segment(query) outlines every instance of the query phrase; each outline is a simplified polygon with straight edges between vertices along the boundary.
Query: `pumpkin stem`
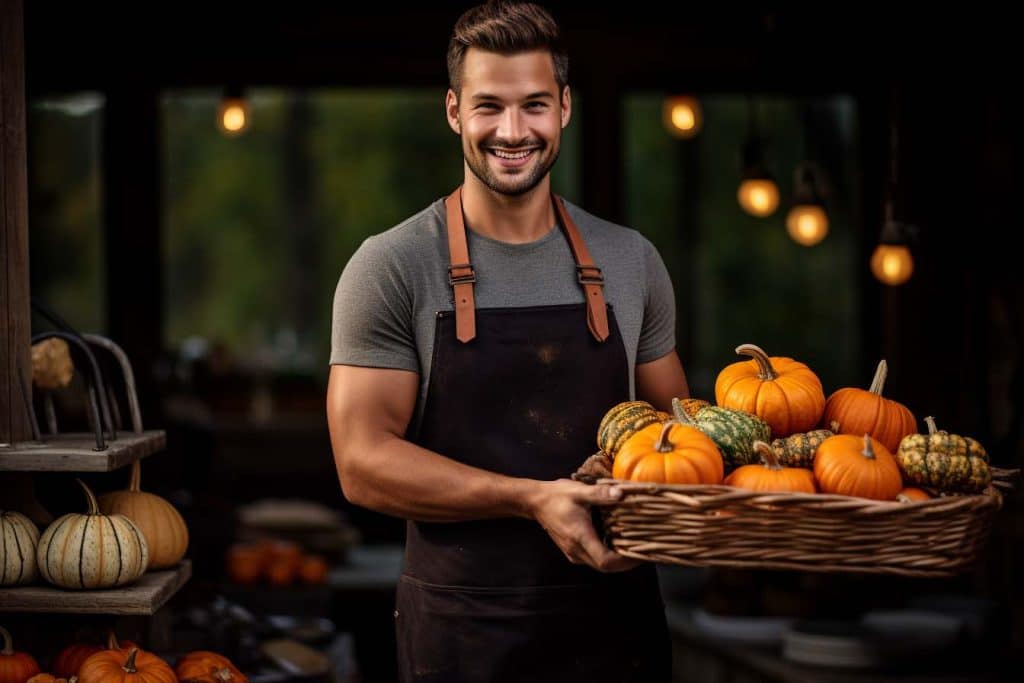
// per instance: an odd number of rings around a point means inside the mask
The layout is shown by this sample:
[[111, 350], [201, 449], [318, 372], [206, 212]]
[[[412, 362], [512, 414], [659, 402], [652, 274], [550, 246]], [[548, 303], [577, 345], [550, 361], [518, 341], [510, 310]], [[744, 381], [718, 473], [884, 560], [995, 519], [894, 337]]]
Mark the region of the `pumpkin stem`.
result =
[[747, 355], [752, 357], [757, 363], [759, 367], [759, 378], [763, 381], [775, 380], [778, 376], [771, 364], [769, 356], [761, 349], [757, 346], [752, 344], [744, 344], [736, 347], [735, 352], [740, 355]]
[[14, 654], [11, 635], [4, 627], [0, 626], [0, 635], [2, 635], [4, 643], [4, 647], [2, 651], [0, 651], [0, 655], [6, 656], [10, 656]]
[[774, 471], [778, 471], [784, 468], [779, 462], [777, 457], [770, 445], [763, 441], [755, 440], [752, 445], [752, 450], [760, 456], [762, 464], [767, 468]]
[[833, 419], [830, 423], [830, 427], [833, 434], [840, 434], [840, 423]]
[[212, 676], [216, 679], [225, 683], [229, 683], [233, 679], [233, 675], [231, 671], [226, 667], [222, 667], [213, 672]]
[[86, 495], [88, 503], [88, 509], [87, 514], [91, 516], [99, 514], [99, 510], [97, 500], [93, 493], [84, 482], [77, 478], [76, 480], [83, 489]]
[[691, 416], [686, 412], [681, 403], [680, 399], [674, 397], [671, 402], [672, 406], [672, 410], [675, 418], [680, 424], [687, 425], [695, 425], [695, 422]]
[[141, 476], [141, 463], [138, 459], [133, 462], [131, 470], [129, 489], [130, 492], [140, 492]]
[[136, 662], [136, 657], [139, 649], [133, 647], [129, 653], [126, 661], [122, 668], [126, 673], [133, 674], [137, 673]]
[[877, 366], [875, 375], [870, 386], [869, 391], [874, 394], [881, 396], [887, 376], [887, 362], [883, 358]]
[[937, 427], [935, 420], [933, 416], [929, 416], [924, 418], [927, 425], [929, 436], [934, 435], [938, 432]]
[[667, 453], [672, 451], [673, 447], [671, 442], [668, 438], [668, 434], [672, 426], [680, 423], [673, 420], [667, 420], [663, 425], [662, 431], [654, 447], [659, 453]]
[[864, 436], [864, 449], [862, 452], [863, 456], [869, 459], [875, 459], [875, 454], [872, 445], [872, 440], [869, 434], [865, 433]]
[[120, 649], [119, 643], [113, 630], [110, 630], [107, 635], [107, 649], [111, 650], [115, 650]]

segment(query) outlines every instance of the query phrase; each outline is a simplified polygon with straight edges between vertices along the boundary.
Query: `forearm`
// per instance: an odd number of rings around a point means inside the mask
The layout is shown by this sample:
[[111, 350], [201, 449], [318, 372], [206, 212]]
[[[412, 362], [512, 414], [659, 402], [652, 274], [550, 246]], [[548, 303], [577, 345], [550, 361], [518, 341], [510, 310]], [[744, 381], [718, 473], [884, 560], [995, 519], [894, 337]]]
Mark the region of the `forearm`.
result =
[[504, 517], [519, 517], [532, 518], [532, 500], [539, 482], [500, 475], [463, 464], [394, 436], [378, 439], [372, 447], [350, 447], [337, 462], [344, 495], [353, 503], [387, 514], [412, 520], [442, 522]]

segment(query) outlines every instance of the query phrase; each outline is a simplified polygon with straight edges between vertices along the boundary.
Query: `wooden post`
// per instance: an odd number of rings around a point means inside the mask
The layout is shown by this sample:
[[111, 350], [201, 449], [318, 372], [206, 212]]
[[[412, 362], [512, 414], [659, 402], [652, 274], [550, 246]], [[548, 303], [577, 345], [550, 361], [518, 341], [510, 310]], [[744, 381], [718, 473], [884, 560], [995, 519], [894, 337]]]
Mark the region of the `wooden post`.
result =
[[0, 444], [30, 440], [32, 436], [25, 405], [31, 392], [30, 365], [31, 318], [29, 290], [27, 165], [26, 154], [26, 109], [24, 89], [24, 0], [5, 0], [0, 15], [0, 198], [0, 305]]

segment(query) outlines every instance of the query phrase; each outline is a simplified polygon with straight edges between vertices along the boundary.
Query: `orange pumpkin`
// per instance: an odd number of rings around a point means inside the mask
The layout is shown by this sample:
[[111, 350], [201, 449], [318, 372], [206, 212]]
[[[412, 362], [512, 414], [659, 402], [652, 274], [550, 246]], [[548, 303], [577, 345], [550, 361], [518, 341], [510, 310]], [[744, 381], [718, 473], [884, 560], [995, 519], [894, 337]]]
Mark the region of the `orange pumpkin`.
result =
[[55, 677], [67, 679], [77, 675], [82, 663], [92, 655], [103, 650], [103, 646], [87, 643], [74, 643], [64, 648], [55, 658], [52, 666]]
[[298, 574], [300, 579], [305, 583], [310, 584], [323, 584], [326, 580], [328, 569], [328, 564], [324, 557], [316, 555], [310, 555], [304, 557], [300, 566]]
[[58, 677], [52, 674], [46, 673], [40, 673], [28, 679], [27, 683], [77, 683], [77, 676], [65, 677]]
[[272, 560], [265, 570], [265, 576], [269, 583], [273, 585], [282, 586], [291, 584], [294, 580], [298, 570], [297, 566], [290, 561], [281, 559], [283, 560]]
[[839, 389], [830, 396], [825, 405], [822, 423], [828, 426], [833, 421], [838, 421], [844, 434], [860, 435], [866, 433], [884, 445], [889, 452], [895, 453], [903, 437], [918, 432], [915, 418], [911, 411], [901, 403], [883, 397], [882, 393], [887, 375], [887, 363], [883, 358], [878, 365], [871, 385], [868, 390], [849, 387]]
[[228, 549], [225, 559], [226, 572], [230, 580], [236, 583], [246, 585], [257, 583], [262, 577], [265, 564], [265, 556], [263, 550], [257, 546], [245, 544], [235, 544]]
[[122, 650], [126, 654], [133, 647], [139, 647], [134, 642], [126, 640], [119, 643], [113, 631], [108, 633], [106, 647], [90, 643], [73, 643], [62, 650], [56, 657], [53, 664], [54, 675], [59, 678], [69, 679], [77, 676], [83, 662], [92, 655], [105, 649], [114, 650]]
[[209, 651], [194, 651], [186, 654], [178, 662], [175, 668], [175, 672], [180, 681], [194, 681], [202, 683], [248, 683], [248, 679], [232, 662], [222, 655]]
[[929, 500], [933, 497], [922, 489], [914, 487], [906, 487], [897, 494], [896, 500], [903, 503], [921, 502]]
[[809, 469], [784, 467], [780, 464], [771, 446], [764, 442], [758, 440], [753, 442], [752, 449], [761, 457], [761, 464], [744, 465], [733, 471], [725, 480], [726, 485], [762, 492], [783, 492], [816, 493], [817, 489], [813, 474]]
[[27, 683], [77, 683], [77, 676], [63, 677], [59, 677], [49, 673], [39, 673], [29, 679]]
[[612, 475], [617, 479], [675, 484], [721, 484], [724, 474], [724, 465], [718, 448], [712, 440], [697, 428], [672, 421], [668, 421], [663, 424], [652, 424], [642, 429], [627, 440], [615, 458]]
[[903, 487], [899, 469], [894, 458], [884, 445], [865, 434], [861, 437], [847, 434], [841, 434], [827, 438], [819, 447], [814, 458], [814, 474], [822, 492], [881, 500], [892, 501]]
[[79, 683], [177, 683], [177, 678], [168, 664], [155, 655], [133, 647], [127, 654], [120, 650], [105, 650], [89, 657], [82, 665], [79, 672]]
[[760, 348], [751, 344], [744, 344], [736, 348], [736, 354], [752, 356], [753, 360], [732, 363], [720, 372], [715, 382], [715, 398], [718, 406], [745, 411], [756, 415], [769, 424], [773, 438], [783, 438], [795, 433], [805, 432], [815, 427], [821, 419], [825, 404], [825, 398], [820, 379], [807, 365], [787, 357], [770, 357]]
[[40, 672], [40, 668], [36, 660], [30, 654], [14, 651], [10, 634], [5, 628], [0, 627], [0, 635], [3, 639], [4, 646], [0, 653], [0, 683], [25, 683], [32, 677]]

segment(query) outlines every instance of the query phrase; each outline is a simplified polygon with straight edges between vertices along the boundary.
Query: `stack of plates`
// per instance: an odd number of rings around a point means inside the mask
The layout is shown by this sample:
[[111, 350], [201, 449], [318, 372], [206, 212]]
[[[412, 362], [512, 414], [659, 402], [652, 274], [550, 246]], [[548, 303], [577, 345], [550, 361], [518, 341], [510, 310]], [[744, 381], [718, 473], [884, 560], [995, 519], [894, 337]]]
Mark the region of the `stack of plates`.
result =
[[908, 610], [874, 611], [866, 613], [860, 621], [811, 621], [797, 623], [783, 635], [783, 657], [789, 660], [810, 665], [844, 668], [871, 668], [895, 665], [942, 655], [956, 644], [964, 629], [963, 621], [951, 616], [935, 612]]
[[796, 624], [783, 635], [783, 657], [788, 660], [809, 665], [846, 668], [871, 668], [882, 664], [882, 658], [874, 642], [872, 631], [857, 622], [805, 621]]

